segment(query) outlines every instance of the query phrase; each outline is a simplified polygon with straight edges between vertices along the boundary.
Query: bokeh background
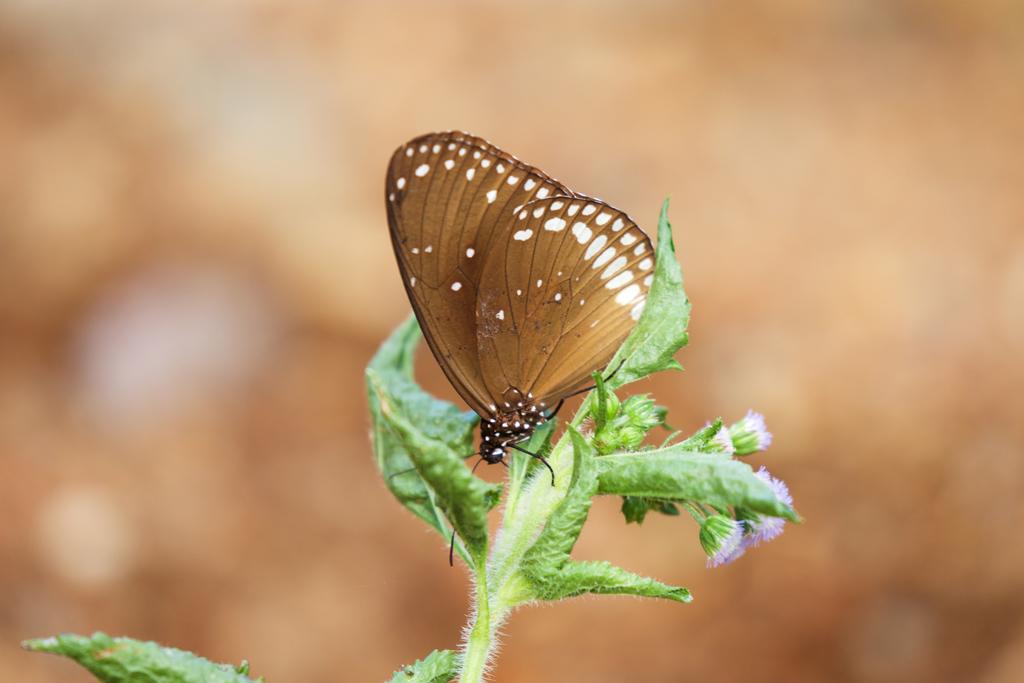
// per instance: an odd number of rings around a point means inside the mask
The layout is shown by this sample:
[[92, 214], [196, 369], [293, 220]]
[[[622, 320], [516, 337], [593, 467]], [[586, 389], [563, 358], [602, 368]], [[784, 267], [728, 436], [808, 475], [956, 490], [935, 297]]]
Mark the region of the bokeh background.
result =
[[[391, 499], [372, 465], [361, 371], [380, 341], [408, 314], [386, 231], [382, 179], [390, 151], [414, 134], [456, 127], [478, 133], [577, 188], [626, 209], [649, 231], [667, 194], [694, 310], [691, 344], [679, 357], [688, 371], [647, 382], [677, 426], [692, 430], [717, 415], [736, 420], [750, 407], [766, 412], [776, 443], [757, 459], [788, 481], [807, 523], [728, 567], [706, 571], [692, 522], [664, 517], [626, 528], [612, 499], [599, 502], [575, 552], [692, 588], [691, 606], [603, 596], [521, 611], [506, 625], [497, 681], [1024, 681], [1024, 75], [1024, 6], [1011, 0], [515, 2], [238, 2], [2, 0], [0, 8], [0, 667], [3, 679], [35, 683], [92, 680], [69, 662], [20, 651], [22, 637], [98, 629], [173, 644], [225, 662], [246, 659], [270, 682], [381, 681], [399, 665], [455, 643], [467, 612], [465, 570], [446, 566], [447, 547]], [[455, 398], [426, 352], [418, 373], [428, 389]]]

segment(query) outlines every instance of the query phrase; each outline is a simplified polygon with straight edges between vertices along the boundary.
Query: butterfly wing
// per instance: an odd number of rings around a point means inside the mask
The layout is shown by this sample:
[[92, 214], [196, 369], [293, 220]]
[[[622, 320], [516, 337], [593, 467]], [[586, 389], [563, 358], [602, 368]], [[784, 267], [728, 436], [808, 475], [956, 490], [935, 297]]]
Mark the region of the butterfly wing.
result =
[[495, 411], [479, 363], [476, 327], [476, 301], [483, 271], [484, 254], [490, 251], [499, 227], [508, 224], [514, 210], [530, 201], [556, 194], [572, 194], [565, 186], [483, 140], [458, 131], [425, 135], [405, 144], [393, 153], [386, 176], [387, 213], [392, 243], [407, 293], [429, 347], [458, 393], [480, 415]]
[[600, 201], [580, 196], [558, 196], [529, 202], [505, 222], [486, 255], [482, 268], [489, 276], [480, 283], [477, 304], [478, 353], [489, 395], [500, 396], [511, 387], [550, 405], [587, 380], [593, 371], [607, 364], [640, 316], [653, 276], [653, 250], [649, 237], [624, 213]]

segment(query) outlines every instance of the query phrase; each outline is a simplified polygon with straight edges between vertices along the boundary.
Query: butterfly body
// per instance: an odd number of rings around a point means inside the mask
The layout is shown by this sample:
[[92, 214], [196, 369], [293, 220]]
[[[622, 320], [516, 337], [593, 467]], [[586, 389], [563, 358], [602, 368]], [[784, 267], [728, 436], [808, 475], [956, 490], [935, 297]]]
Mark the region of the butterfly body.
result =
[[575, 192], [558, 181], [480, 138], [454, 131], [421, 136], [396, 149], [388, 166], [385, 194], [392, 243], [407, 294], [429, 347], [456, 391], [481, 418], [480, 457], [495, 464], [553, 415], [553, 408], [587, 381], [593, 371], [607, 364], [640, 315], [653, 277], [653, 250], [649, 239], [626, 214], [603, 202]]

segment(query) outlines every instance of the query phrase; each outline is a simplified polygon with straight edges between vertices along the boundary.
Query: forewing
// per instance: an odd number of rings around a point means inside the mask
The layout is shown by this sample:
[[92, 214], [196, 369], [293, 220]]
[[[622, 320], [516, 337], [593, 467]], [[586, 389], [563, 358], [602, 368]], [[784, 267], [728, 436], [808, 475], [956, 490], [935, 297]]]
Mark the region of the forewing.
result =
[[527, 203], [505, 223], [488, 251], [483, 266], [489, 277], [481, 283], [477, 307], [478, 344], [480, 361], [489, 394], [500, 397], [511, 386], [549, 405], [587, 380], [593, 371], [606, 365], [640, 317], [653, 276], [653, 248], [647, 235], [624, 213], [598, 200], [575, 196], [558, 196]]
[[479, 414], [493, 412], [494, 401], [488, 394], [479, 361], [476, 328], [476, 299], [483, 272], [483, 255], [489, 252], [498, 227], [508, 224], [519, 207], [532, 200], [571, 192], [562, 184], [481, 139], [459, 132], [429, 134], [412, 140], [396, 150], [389, 163], [386, 180], [386, 204], [393, 247], [406, 291], [425, 337], [440, 366], [463, 399]]

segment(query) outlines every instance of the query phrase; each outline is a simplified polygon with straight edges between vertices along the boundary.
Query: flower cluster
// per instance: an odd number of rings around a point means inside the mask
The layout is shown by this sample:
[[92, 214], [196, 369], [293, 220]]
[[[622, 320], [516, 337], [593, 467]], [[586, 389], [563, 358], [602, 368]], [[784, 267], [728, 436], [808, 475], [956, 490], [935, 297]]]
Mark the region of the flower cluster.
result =
[[598, 453], [603, 454], [636, 449], [643, 441], [646, 435], [653, 427], [664, 424], [665, 416], [665, 409], [655, 404], [648, 395], [632, 395], [620, 403], [613, 393], [608, 391], [603, 419], [595, 418], [596, 430], [593, 443]]
[[[727, 510], [716, 510], [710, 514], [701, 505], [690, 505], [690, 512], [700, 525], [699, 540], [708, 558], [708, 567], [715, 567], [732, 562], [744, 554], [748, 549], [778, 537], [783, 531], [786, 523], [784, 519], [761, 514], [739, 507], [733, 509], [732, 514]], [[743, 456], [764, 450], [771, 444], [772, 434], [767, 431], [763, 415], [749, 410], [744, 418], [728, 427], [722, 426], [707, 443], [707, 451], [730, 455]], [[785, 483], [769, 473], [762, 465], [755, 475], [769, 486], [777, 499], [787, 505], [792, 505], [793, 499]]]

